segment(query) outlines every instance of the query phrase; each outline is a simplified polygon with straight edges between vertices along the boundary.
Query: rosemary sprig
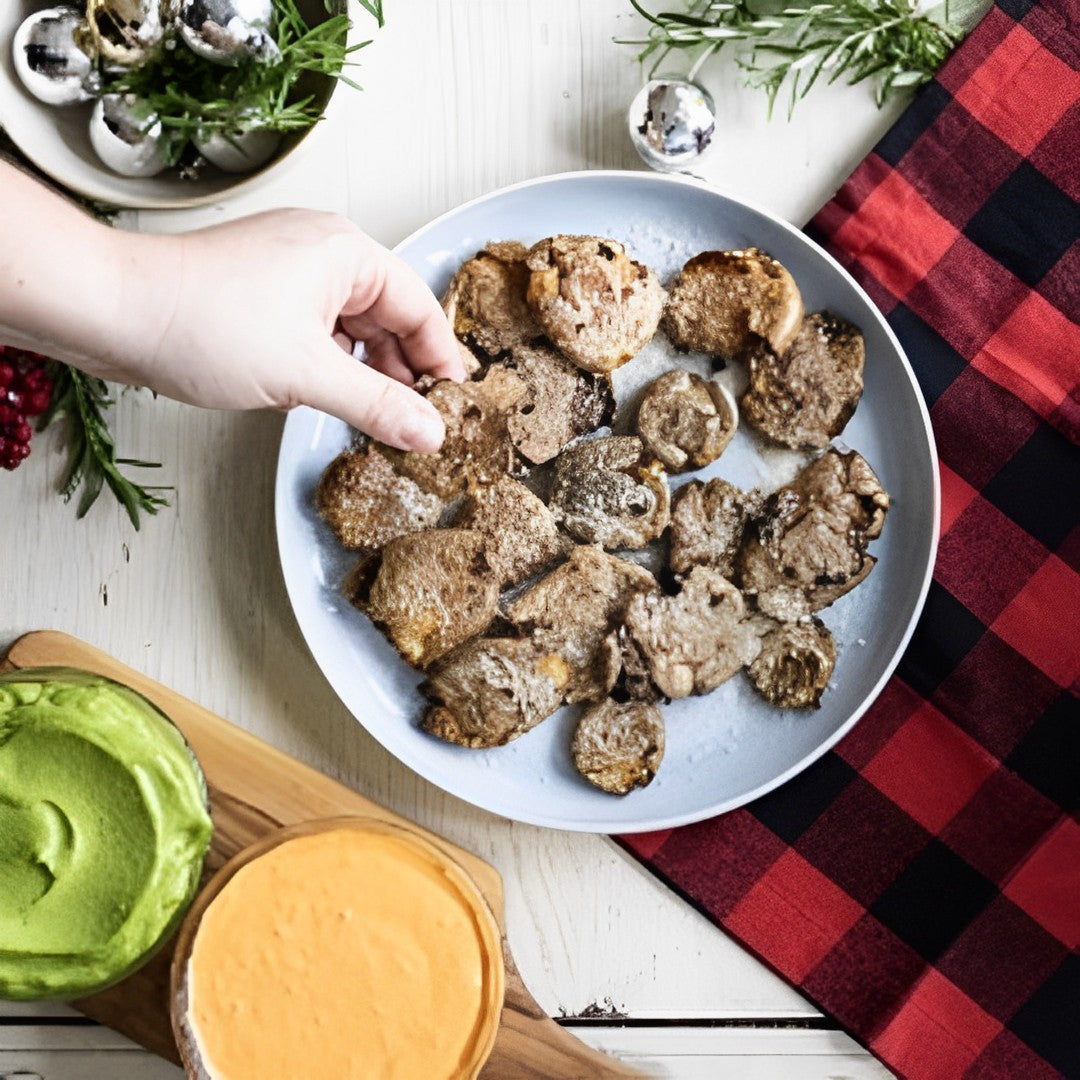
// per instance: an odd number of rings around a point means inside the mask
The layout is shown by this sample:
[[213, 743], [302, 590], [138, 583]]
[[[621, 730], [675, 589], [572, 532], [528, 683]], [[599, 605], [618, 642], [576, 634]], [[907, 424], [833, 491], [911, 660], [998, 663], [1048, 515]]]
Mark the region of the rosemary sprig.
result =
[[621, 39], [621, 43], [642, 46], [638, 60], [654, 59], [649, 75], [654, 74], [672, 50], [697, 50], [689, 75], [692, 80], [703, 63], [729, 42], [737, 48], [736, 61], [747, 73], [747, 84], [766, 90], [770, 115], [783, 84], [790, 86], [789, 112], [822, 76], [829, 83], [845, 77], [849, 85], [874, 78], [876, 103], [881, 106], [896, 89], [915, 87], [929, 80], [964, 36], [964, 28], [949, 21], [947, 6], [934, 13], [918, 12], [915, 0], [826, 0], [765, 7], [760, 0], [687, 0], [685, 12], [650, 12], [637, 0], [630, 0], [632, 7], [650, 23], [646, 38]]
[[37, 426], [39, 432], [63, 415], [69, 422], [68, 448], [69, 456], [68, 468], [62, 484], [62, 495], [67, 502], [82, 488], [75, 515], [81, 519], [88, 512], [106, 484], [126, 510], [135, 530], [140, 529], [140, 516], [143, 512], [153, 515], [169, 503], [165, 498], [155, 493], [172, 488], [143, 486], [121, 473], [119, 466], [134, 468], [160, 468], [160, 463], [116, 457], [115, 443], [104, 414], [114, 403], [105, 382], [62, 364], [53, 363], [51, 373], [55, 384], [50, 408], [39, 418]]
[[[309, 127], [322, 117], [322, 103], [314, 94], [300, 91], [297, 84], [308, 73], [335, 78], [359, 90], [355, 82], [341, 73], [352, 54], [368, 45], [370, 40], [347, 46], [346, 37], [351, 24], [347, 15], [337, 14], [310, 28], [304, 21], [293, 0], [275, 0], [276, 37], [281, 57], [273, 63], [248, 62], [226, 69], [182, 47], [162, 48], [144, 64], [106, 76], [103, 92], [134, 93], [159, 120], [170, 136], [168, 151], [171, 165], [178, 161], [189, 138], [218, 131], [227, 135], [253, 126], [285, 133]], [[357, 0], [381, 22], [381, 0]]]
[[[376, 19], [377, 27], [384, 27], [383, 0], [357, 0], [358, 3]], [[334, 0], [325, 0], [325, 5], [328, 11], [333, 11]]]

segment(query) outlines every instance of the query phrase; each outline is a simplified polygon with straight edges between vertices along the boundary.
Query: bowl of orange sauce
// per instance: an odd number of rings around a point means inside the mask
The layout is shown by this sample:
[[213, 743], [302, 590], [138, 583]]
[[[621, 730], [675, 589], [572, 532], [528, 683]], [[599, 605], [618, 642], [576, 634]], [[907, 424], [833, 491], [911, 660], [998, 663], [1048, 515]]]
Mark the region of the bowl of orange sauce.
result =
[[501, 929], [482, 894], [468, 873], [435, 844], [408, 829], [372, 819], [345, 816], [305, 823], [275, 831], [241, 852], [218, 871], [198, 897], [182, 927], [172, 966], [172, 1023], [188, 1077], [200, 1080], [264, 1080], [269, 1076], [311, 1076], [446, 1080], [476, 1077], [494, 1045], [505, 991]]

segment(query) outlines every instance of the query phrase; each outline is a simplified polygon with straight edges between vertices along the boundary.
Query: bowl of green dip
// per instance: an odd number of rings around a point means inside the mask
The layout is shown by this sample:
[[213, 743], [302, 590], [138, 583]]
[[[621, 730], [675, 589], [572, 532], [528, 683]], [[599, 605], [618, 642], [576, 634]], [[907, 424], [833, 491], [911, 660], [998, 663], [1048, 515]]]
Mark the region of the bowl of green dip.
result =
[[182, 734], [156, 707], [136, 692], [102, 677], [66, 668], [35, 668], [0, 674], [0, 998], [15, 1000], [76, 998], [106, 988], [142, 965], [173, 932], [195, 895], [212, 832], [204, 777]]

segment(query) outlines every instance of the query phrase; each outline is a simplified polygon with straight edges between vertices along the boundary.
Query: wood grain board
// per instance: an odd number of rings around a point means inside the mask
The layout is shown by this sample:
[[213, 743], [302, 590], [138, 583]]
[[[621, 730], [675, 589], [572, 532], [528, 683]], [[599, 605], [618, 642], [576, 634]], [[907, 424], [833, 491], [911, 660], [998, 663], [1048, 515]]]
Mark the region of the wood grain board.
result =
[[[280, 751], [79, 639], [54, 631], [38, 631], [23, 636], [12, 645], [3, 664], [3, 670], [44, 666], [68, 666], [107, 676], [142, 693], [174, 721], [192, 747], [206, 775], [215, 830], [203, 881], [244, 847], [279, 827], [320, 818], [351, 815], [373, 818], [413, 830], [446, 852], [474, 879], [504, 930], [502, 882], [496, 870], [483, 860], [420, 827]], [[504, 935], [506, 995], [494, 1049], [480, 1076], [485, 1080], [523, 1080], [527, 1078], [567, 1080], [643, 1075], [589, 1048], [554, 1023], [537, 1004], [520, 979]], [[174, 945], [171, 940], [147, 965], [111, 989], [73, 1003], [83, 1013], [111, 1027], [163, 1057], [180, 1063], [169, 1020], [169, 969]]]

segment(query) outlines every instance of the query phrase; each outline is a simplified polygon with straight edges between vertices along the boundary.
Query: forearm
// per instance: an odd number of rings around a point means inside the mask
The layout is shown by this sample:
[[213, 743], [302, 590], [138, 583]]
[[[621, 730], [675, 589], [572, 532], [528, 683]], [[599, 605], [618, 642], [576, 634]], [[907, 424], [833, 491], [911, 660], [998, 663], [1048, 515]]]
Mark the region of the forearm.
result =
[[103, 224], [6, 162], [0, 161], [0, 342], [40, 352], [105, 377], [129, 366], [133, 351], [146, 347], [148, 291], [152, 280], [158, 288], [169, 289], [168, 276], [162, 281], [163, 260], [168, 257], [162, 238], [141, 237]]

